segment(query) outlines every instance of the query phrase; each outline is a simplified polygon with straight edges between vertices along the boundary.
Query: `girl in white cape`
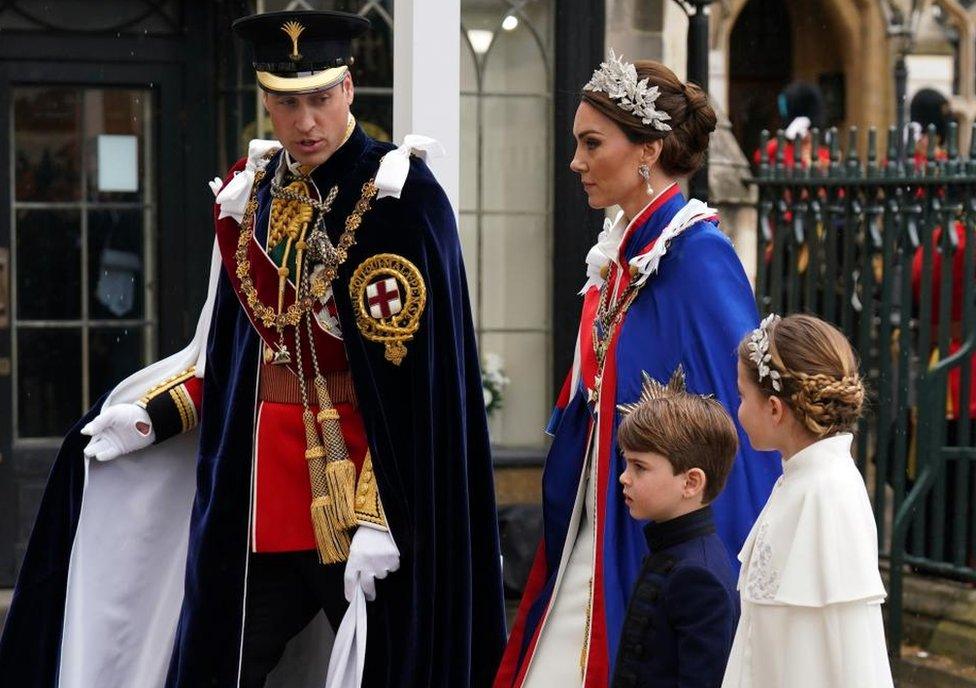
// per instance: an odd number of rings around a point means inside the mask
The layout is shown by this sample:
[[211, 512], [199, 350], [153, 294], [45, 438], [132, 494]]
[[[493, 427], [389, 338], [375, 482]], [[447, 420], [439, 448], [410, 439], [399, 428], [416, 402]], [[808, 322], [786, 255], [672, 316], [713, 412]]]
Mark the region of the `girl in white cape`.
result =
[[860, 414], [865, 393], [855, 356], [846, 338], [832, 326], [811, 316], [795, 315], [782, 319], [770, 315], [739, 347], [738, 384], [741, 401], [737, 416], [756, 450], [777, 450], [782, 454], [783, 472], [738, 556], [742, 563], [738, 585], [742, 605], [741, 614], [722, 688], [887, 688], [893, 685], [885, 644], [881, 605], [886, 595], [879, 573], [876, 526], [865, 487], [851, 455], [852, 429]]

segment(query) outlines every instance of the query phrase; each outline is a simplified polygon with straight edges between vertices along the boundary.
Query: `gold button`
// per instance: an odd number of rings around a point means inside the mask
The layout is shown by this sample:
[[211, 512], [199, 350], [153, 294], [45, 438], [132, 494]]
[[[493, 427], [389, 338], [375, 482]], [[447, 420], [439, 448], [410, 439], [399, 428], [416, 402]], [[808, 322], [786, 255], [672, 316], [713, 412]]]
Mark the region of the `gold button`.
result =
[[357, 506], [361, 507], [365, 506], [366, 501], [365, 497], [359, 496], [356, 501], [357, 505]]

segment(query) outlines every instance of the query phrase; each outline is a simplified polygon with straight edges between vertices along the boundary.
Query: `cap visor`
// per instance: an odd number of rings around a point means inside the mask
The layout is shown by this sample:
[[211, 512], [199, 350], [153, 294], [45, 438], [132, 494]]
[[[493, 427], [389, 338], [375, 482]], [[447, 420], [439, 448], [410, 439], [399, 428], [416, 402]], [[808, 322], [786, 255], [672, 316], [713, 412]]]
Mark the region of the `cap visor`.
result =
[[298, 94], [309, 93], [328, 89], [340, 83], [348, 72], [348, 66], [342, 66], [324, 70], [309, 76], [297, 77], [281, 77], [269, 72], [257, 71], [256, 74], [258, 83], [266, 91], [274, 93], [285, 93]]

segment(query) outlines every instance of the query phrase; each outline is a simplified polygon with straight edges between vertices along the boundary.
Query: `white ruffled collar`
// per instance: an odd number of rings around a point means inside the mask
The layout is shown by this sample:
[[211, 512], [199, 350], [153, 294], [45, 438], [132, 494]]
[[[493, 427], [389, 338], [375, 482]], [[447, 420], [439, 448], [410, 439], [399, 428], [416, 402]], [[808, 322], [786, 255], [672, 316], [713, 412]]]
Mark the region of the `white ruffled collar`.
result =
[[[603, 231], [599, 234], [597, 242], [589, 251], [586, 258], [587, 272], [587, 280], [578, 294], [583, 295], [592, 287], [601, 288], [605, 280], [609, 263], [617, 261], [622, 242], [637, 221], [641, 219], [647, 209], [672, 188], [674, 183], [657, 194], [630, 222], [625, 222], [623, 211], [618, 212], [614, 220], [605, 219]], [[672, 240], [686, 229], [703, 220], [717, 215], [717, 211], [697, 199], [690, 199], [672, 218], [668, 225], [663, 229], [651, 250], [633, 257], [627, 262], [638, 276], [637, 281], [638, 286], [643, 285], [649, 277], [657, 272], [661, 260], [666, 253]]]

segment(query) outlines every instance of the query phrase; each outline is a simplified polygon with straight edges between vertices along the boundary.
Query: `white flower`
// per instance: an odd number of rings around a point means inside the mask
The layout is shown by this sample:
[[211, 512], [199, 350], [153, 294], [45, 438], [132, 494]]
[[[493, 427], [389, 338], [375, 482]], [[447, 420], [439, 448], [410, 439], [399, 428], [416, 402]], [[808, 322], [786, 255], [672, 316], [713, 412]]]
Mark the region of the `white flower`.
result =
[[482, 364], [481, 376], [485, 408], [489, 415], [503, 405], [503, 390], [510, 383], [510, 379], [504, 374], [503, 365], [503, 359], [497, 354], [488, 352], [484, 356]]

